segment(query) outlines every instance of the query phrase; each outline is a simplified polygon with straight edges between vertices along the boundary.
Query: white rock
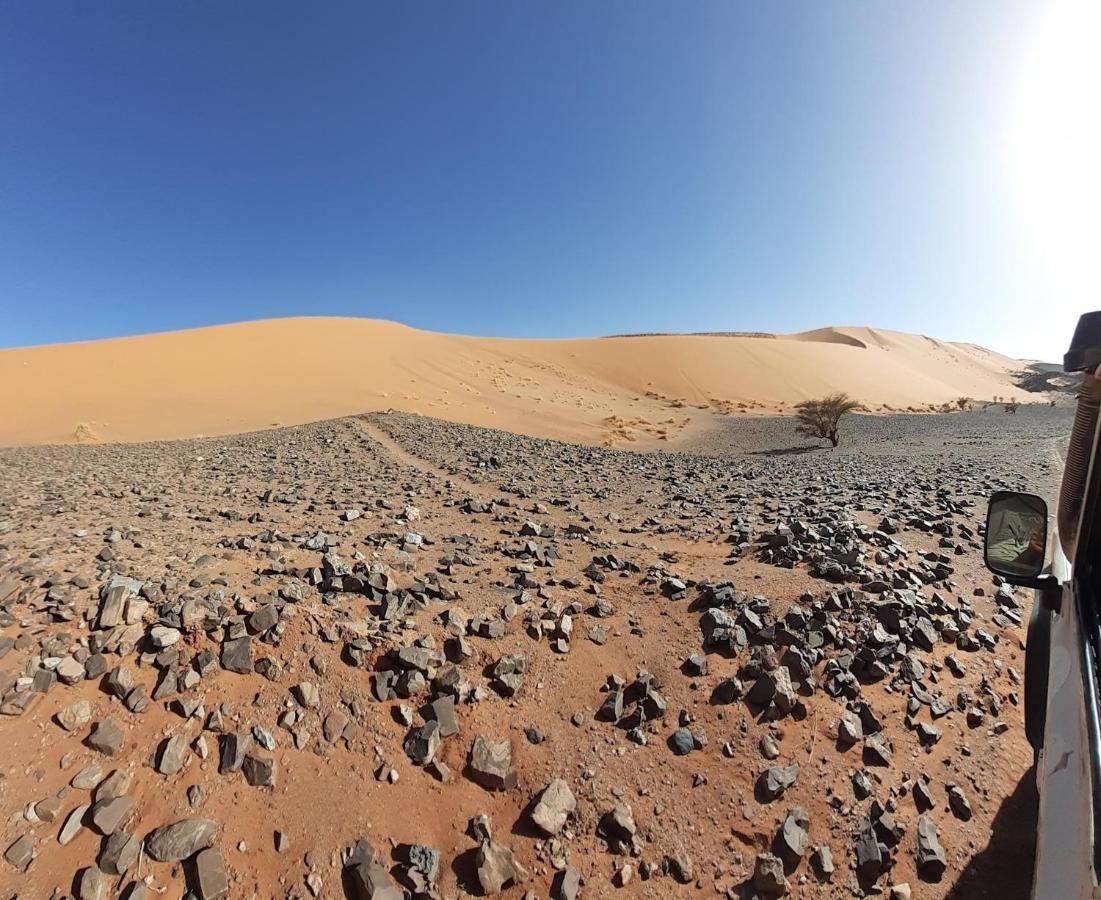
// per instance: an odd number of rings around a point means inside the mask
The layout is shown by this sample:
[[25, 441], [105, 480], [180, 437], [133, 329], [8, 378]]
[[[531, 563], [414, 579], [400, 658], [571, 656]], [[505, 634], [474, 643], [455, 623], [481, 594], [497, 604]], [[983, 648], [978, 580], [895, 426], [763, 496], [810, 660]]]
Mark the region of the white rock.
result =
[[149, 632], [150, 638], [155, 647], [159, 649], [164, 649], [173, 645], [179, 641], [181, 634], [179, 630], [161, 625], [156, 625]]

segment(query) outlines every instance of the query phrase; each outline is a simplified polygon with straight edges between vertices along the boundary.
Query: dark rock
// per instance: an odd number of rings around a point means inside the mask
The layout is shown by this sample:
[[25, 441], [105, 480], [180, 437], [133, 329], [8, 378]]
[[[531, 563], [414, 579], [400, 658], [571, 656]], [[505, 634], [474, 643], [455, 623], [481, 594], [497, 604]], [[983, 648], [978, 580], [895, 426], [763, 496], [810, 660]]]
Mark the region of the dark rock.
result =
[[511, 744], [507, 741], [497, 742], [491, 741], [479, 734], [473, 744], [470, 756], [470, 768], [473, 780], [489, 790], [508, 790], [516, 787], [518, 782], [517, 775], [512, 766]]
[[216, 823], [211, 820], [202, 818], [188, 818], [156, 829], [146, 838], [145, 849], [151, 858], [160, 862], [172, 862], [181, 861], [210, 846], [213, 842], [217, 828]]
[[789, 810], [777, 836], [776, 847], [778, 853], [790, 867], [795, 867], [802, 858], [806, 851], [809, 839], [808, 833], [809, 823], [809, 818], [805, 810], [801, 807], [795, 807]]
[[252, 736], [246, 732], [229, 732], [222, 735], [220, 741], [220, 752], [219, 773], [224, 774], [240, 770], [252, 745]]
[[348, 860], [345, 869], [352, 900], [403, 900], [404, 894], [392, 880], [386, 867], [377, 856], [375, 850], [366, 841], [360, 840]]
[[947, 865], [945, 851], [939, 842], [936, 824], [927, 816], [923, 815], [918, 817], [917, 830], [917, 872], [924, 882], [940, 882]]
[[19, 871], [24, 872], [28, 869], [34, 857], [34, 845], [30, 835], [22, 835], [9, 845], [4, 854], [4, 859]]
[[571, 867], [567, 868], [558, 872], [553, 879], [550, 894], [551, 900], [575, 900], [579, 896], [580, 884], [580, 873]]
[[196, 886], [200, 900], [214, 900], [227, 896], [229, 892], [229, 884], [222, 860], [217, 849], [212, 846], [202, 850], [196, 855], [194, 865]]
[[261, 786], [274, 787], [276, 782], [276, 764], [274, 758], [262, 756], [254, 752], [250, 752], [245, 757], [241, 769], [248, 783], [253, 786]]
[[529, 876], [527, 871], [520, 863], [509, 848], [488, 839], [482, 841], [477, 851], [475, 860], [478, 883], [483, 893], [489, 895], [499, 893], [508, 885], [526, 881]]
[[245, 636], [237, 639], [225, 641], [221, 649], [221, 665], [223, 669], [240, 674], [248, 674], [253, 672], [254, 668], [251, 650], [251, 637]]
[[130, 833], [123, 831], [116, 831], [106, 838], [97, 861], [97, 866], [106, 874], [118, 876], [125, 874], [128, 870], [137, 860], [140, 849], [140, 842]]
[[767, 852], [758, 854], [755, 864], [752, 879], [753, 888], [764, 897], [778, 897], [785, 896], [789, 889], [788, 881], [785, 876], [784, 865], [779, 857]]
[[692, 733], [689, 729], [681, 727], [675, 730], [670, 738], [670, 747], [676, 755], [686, 755], [692, 752], [695, 748], [695, 741]]
[[124, 738], [120, 729], [112, 720], [106, 719], [96, 725], [86, 741], [88, 746], [108, 756], [112, 756], [120, 750], [123, 744]]
[[92, 806], [89, 812], [89, 820], [91, 824], [100, 834], [108, 836], [114, 833], [133, 809], [135, 802], [133, 798], [125, 795], [100, 799]]
[[435, 756], [440, 743], [440, 724], [434, 720], [430, 720], [420, 727], [411, 731], [404, 743], [404, 750], [414, 764], [420, 766], [424, 766], [431, 762]]
[[878, 841], [873, 825], [869, 821], [857, 836], [855, 851], [857, 875], [865, 884], [874, 884], [882, 872], [883, 868], [883, 853]]
[[782, 796], [784, 792], [794, 784], [800, 771], [798, 764], [792, 764], [788, 766], [773, 766], [761, 773], [757, 782], [757, 789], [764, 800], [769, 801], [777, 799]]

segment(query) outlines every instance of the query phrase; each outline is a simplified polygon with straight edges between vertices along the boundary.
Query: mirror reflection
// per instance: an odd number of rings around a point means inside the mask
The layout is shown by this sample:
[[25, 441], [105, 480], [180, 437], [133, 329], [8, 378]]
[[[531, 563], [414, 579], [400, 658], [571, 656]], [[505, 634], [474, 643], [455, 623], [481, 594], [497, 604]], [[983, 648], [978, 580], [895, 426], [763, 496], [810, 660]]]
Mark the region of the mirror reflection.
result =
[[986, 535], [986, 555], [988, 567], [1001, 574], [1031, 577], [1038, 575], [1044, 566], [1047, 530], [1047, 510], [1045, 502], [1040, 498], [1032, 495], [1015, 493], [1000, 493], [991, 498]]

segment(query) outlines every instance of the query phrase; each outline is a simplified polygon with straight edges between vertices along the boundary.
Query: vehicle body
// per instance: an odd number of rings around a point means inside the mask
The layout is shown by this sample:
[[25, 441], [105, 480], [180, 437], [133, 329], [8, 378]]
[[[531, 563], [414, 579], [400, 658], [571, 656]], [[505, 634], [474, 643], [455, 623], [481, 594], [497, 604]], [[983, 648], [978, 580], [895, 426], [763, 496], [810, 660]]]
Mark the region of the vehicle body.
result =
[[1036, 754], [1035, 774], [1039, 800], [1033, 898], [1101, 898], [1098, 882], [1101, 862], [1101, 722], [1098, 697], [1101, 692], [1101, 438], [1101, 379], [1097, 378], [1101, 356], [1101, 311], [1082, 315], [1064, 369], [1084, 372], [1072, 435], [1065, 462], [1051, 563], [1045, 570], [1043, 550], [1034, 552], [1037, 539], [1041, 548], [1048, 544], [1046, 504], [1037, 496], [1000, 492], [991, 498], [985, 538], [987, 566], [1011, 584], [1036, 588], [1026, 645], [1025, 698], [1026, 732]]

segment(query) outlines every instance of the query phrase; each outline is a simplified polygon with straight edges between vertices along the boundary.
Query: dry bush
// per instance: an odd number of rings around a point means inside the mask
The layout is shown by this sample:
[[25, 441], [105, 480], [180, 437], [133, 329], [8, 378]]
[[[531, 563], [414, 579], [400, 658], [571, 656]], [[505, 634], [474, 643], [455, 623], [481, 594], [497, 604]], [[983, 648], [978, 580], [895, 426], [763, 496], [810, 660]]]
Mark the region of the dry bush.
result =
[[844, 393], [836, 393], [820, 399], [804, 401], [796, 405], [796, 416], [800, 423], [796, 429], [797, 433], [820, 439], [829, 440], [833, 447], [839, 446], [839, 424], [842, 417], [846, 414], [862, 408], [861, 404]]

